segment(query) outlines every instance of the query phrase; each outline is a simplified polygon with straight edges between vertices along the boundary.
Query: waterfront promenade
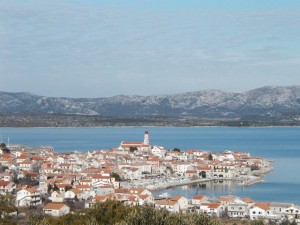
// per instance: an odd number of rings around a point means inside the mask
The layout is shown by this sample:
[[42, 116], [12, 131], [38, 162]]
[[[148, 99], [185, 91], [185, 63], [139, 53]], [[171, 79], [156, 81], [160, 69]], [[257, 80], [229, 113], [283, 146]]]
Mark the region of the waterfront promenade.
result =
[[241, 186], [247, 186], [255, 184], [264, 181], [263, 177], [267, 174], [271, 172], [273, 169], [272, 167], [269, 167], [258, 170], [254, 172], [250, 175], [241, 176], [234, 178], [210, 178], [192, 179], [176, 177], [162, 178], [158, 178], [147, 180], [143, 179], [141, 180], [137, 180], [133, 183], [129, 182], [122, 182], [120, 187], [133, 188], [137, 187], [141, 188], [145, 188], [151, 191], [159, 191], [180, 186], [192, 185], [195, 184], [204, 183], [217, 180], [219, 181], [223, 180], [223, 181], [227, 180], [228, 181], [235, 181]]

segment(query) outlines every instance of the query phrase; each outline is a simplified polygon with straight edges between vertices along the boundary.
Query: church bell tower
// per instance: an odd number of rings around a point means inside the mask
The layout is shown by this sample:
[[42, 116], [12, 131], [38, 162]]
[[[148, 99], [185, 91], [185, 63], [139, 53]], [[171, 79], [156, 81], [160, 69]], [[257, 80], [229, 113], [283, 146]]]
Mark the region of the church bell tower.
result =
[[148, 144], [149, 146], [149, 133], [147, 129], [144, 134], [144, 144]]

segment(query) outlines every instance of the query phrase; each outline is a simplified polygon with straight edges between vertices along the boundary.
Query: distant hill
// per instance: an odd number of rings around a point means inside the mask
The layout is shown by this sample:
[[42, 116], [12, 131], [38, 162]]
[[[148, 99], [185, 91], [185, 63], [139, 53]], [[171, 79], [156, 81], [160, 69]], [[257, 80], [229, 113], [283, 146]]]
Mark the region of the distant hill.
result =
[[175, 117], [179, 116], [190, 117], [197, 117], [211, 119], [241, 119], [264, 118], [282, 118], [299, 117], [300, 113], [300, 86], [278, 87], [272, 87], [268, 86], [241, 93], [234, 93], [217, 90], [208, 90], [170, 95], [138, 96], [125, 96], [125, 95], [103, 98], [76, 98], [46, 97], [24, 92], [16, 93], [0, 92], [0, 112], [5, 113], [49, 113], [70, 114], [93, 115], [131, 117], [158, 116]]

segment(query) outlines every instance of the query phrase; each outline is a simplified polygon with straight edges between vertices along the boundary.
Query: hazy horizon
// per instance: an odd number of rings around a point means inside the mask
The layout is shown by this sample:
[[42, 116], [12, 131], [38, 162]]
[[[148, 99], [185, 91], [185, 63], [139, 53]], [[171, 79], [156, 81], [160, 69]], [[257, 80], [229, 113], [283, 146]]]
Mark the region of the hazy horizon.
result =
[[107, 96], [96, 96], [92, 97], [90, 96], [82, 97], [64, 96], [52, 96], [42, 95], [38, 93], [31, 92], [25, 91], [14, 91], [16, 92], [10, 91], [4, 91], [0, 90], [0, 92], [11, 93], [27, 93], [39, 96], [46, 97], [50, 97], [69, 98], [108, 98], [118, 96], [140, 96], [144, 97], [153, 96], [159, 96], [172, 95], [189, 93], [205, 91], [220, 91], [230, 93], [234, 93], [239, 94], [258, 89], [265, 88], [285, 88], [296, 87], [300, 88], [300, 85], [279, 86], [277, 86], [273, 85], [275, 86], [265, 86], [259, 87], [252, 89], [247, 90], [238, 92], [234, 92], [218, 89], [205, 89], [193, 91], [177, 92], [171, 93], [165, 94], [167, 93], [161, 93], [148, 95], [144, 95], [132, 94], [133, 95], [127, 94], [123, 94]]
[[299, 70], [300, 66], [300, 2], [295, 0], [251, 0], [232, 1], [228, 0], [191, 0], [187, 1], [179, 0], [130, 0], [101, 1], [91, 0], [55, 0], [51, 1], [37, 0], [20, 1], [16, 0], [5, 0], [0, 2], [0, 77], [3, 84], [0, 91], [13, 92], [28, 92], [43, 96], [84, 98], [85, 97], [106, 97], [120, 95], [139, 95], [143, 96], [181, 93], [213, 89], [239, 93], [265, 86], [288, 86], [300, 84]]

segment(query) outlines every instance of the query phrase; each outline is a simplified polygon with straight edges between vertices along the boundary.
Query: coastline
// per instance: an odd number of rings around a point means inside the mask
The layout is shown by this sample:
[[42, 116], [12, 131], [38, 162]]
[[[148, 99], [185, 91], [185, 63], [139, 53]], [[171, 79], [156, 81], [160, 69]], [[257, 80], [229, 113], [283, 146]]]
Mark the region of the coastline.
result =
[[148, 125], [136, 125], [138, 126], [133, 125], [129, 125], [127, 126], [0, 126], [0, 130], [1, 128], [16, 129], [45, 129], [49, 128], [54, 129], [56, 128], [61, 129], [69, 128], [72, 129], [87, 128], [85, 129], [100, 128], [151, 128], [149, 127], [156, 128], [233, 128], [231, 129], [239, 128], [244, 129], [242, 128], [247, 128], [251, 129], [252, 128], [263, 128], [267, 129], [276, 128], [300, 128], [300, 125], [275, 125], [277, 126], [272, 125], [266, 126], [268, 125], [258, 126], [238, 126], [220, 125], [216, 126], [214, 125], [210, 126], [206, 125], [202, 126], [155, 126], [151, 125], [147, 126]]
[[147, 185], [141, 185], [141, 187], [143, 187], [151, 191], [160, 191], [176, 187], [189, 185], [196, 184], [204, 183], [217, 180], [218, 181], [237, 181], [239, 186], [246, 186], [255, 185], [253, 184], [264, 182], [264, 176], [268, 174], [273, 171], [273, 167], [268, 167], [266, 168], [262, 168], [261, 170], [255, 171], [250, 175], [232, 178], [221, 178], [223, 179], [215, 178], [196, 179], [194, 180], [183, 180], [171, 182], [159, 182], [155, 184]]

